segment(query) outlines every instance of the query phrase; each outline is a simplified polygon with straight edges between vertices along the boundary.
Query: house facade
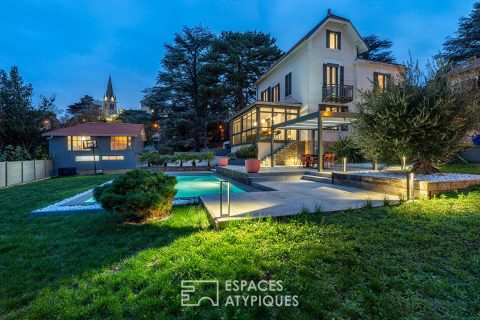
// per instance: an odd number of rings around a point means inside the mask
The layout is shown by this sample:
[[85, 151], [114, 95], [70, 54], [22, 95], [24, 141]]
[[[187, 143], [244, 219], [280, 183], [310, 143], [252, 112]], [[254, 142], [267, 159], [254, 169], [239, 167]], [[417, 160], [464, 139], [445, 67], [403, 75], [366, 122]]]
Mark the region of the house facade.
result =
[[[302, 38], [257, 81], [257, 101], [230, 118], [230, 126], [232, 153], [242, 146], [257, 142], [258, 148], [258, 159], [266, 160], [273, 154], [285, 149], [285, 144], [296, 144], [297, 153], [317, 153], [316, 147], [321, 138], [323, 148], [340, 136], [345, 136], [350, 130], [348, 125], [355, 112], [355, 103], [359, 98], [359, 91], [372, 88], [372, 84], [382, 89], [391, 78], [401, 72], [403, 65], [375, 62], [358, 58], [358, 54], [369, 50], [352, 23], [347, 19], [334, 15], [329, 11], [326, 17]], [[322, 129], [319, 133], [315, 115], [323, 111]]]
[[[74, 167], [76, 172], [81, 173], [93, 172], [94, 168], [107, 172], [112, 172], [126, 170], [136, 168], [139, 162], [138, 158], [143, 149], [144, 142], [146, 138], [143, 124], [106, 123], [102, 122], [89, 122], [79, 124], [75, 126], [53, 130], [42, 134], [48, 139], [50, 156], [53, 160], [53, 167], [55, 173], [61, 172], [66, 169], [70, 170]], [[92, 140], [96, 142], [96, 148], [91, 149], [89, 144]]]

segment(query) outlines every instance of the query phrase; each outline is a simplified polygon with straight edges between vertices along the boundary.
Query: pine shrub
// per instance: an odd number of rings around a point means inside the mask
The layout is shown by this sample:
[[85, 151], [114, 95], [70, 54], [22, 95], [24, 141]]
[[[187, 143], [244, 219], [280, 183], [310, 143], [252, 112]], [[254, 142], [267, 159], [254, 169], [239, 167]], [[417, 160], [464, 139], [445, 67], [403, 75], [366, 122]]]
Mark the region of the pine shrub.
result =
[[173, 205], [173, 201], [176, 191], [174, 187], [177, 182], [176, 178], [172, 176], [167, 176], [160, 172], [153, 172], [149, 170], [142, 170], [136, 169], [130, 171], [116, 179], [110, 184], [103, 185], [95, 188], [94, 193], [94, 197], [106, 210], [118, 213], [127, 218], [133, 218], [138, 221], [144, 221], [162, 218], [169, 215]]

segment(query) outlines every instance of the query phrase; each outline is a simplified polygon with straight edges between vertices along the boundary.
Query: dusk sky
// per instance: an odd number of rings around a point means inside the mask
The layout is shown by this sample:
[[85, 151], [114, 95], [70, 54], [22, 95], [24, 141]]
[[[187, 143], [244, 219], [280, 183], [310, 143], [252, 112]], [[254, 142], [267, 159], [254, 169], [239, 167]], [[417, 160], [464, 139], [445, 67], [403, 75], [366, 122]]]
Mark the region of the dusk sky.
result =
[[355, 1], [339, 0], [331, 1], [307, 0], [283, 1], [279, 0], [215, 1], [186, 0], [166, 1], [101, 0], [80, 1], [15, 0], [11, 1], [2, 1], [0, 9], [0, 69], [8, 70], [13, 65], [18, 66], [25, 81], [33, 84], [35, 96], [56, 94], [58, 110], [64, 110], [66, 106], [79, 100], [82, 95], [89, 94], [100, 100], [104, 95], [109, 73], [111, 76], [120, 107], [139, 108], [143, 89], [154, 85], [164, 51], [163, 44], [172, 41], [174, 32], [180, 31], [183, 26], [201, 24], [218, 33], [223, 30], [255, 30], [272, 33], [281, 49], [287, 50], [325, 16], [329, 7], [334, 14], [350, 19], [362, 36], [375, 33], [382, 38], [388, 38], [394, 42], [393, 51], [399, 63], [407, 60], [409, 52], [423, 66], [430, 57], [439, 51], [446, 37], [455, 32], [459, 17], [470, 14], [475, 0], [421, 1]]

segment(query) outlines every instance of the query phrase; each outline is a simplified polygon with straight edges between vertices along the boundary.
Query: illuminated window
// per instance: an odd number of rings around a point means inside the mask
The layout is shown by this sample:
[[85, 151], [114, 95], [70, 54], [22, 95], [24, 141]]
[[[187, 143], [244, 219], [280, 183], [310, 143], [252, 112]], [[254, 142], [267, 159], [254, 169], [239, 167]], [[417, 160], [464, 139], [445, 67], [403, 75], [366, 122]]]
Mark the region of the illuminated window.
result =
[[76, 156], [75, 159], [76, 162], [93, 162], [94, 160], [95, 159], [95, 161], [99, 161], [101, 157], [97, 156], [96, 155], [94, 159], [94, 156]]
[[390, 75], [381, 73], [374, 72], [374, 84], [376, 88], [380, 91], [384, 91], [387, 86]]
[[280, 84], [278, 84], [272, 88], [272, 97], [271, 97], [273, 102], [279, 102], [280, 100]]
[[110, 142], [110, 149], [113, 150], [126, 150], [127, 148], [130, 149], [131, 147], [131, 137], [121, 136], [112, 136]]
[[67, 139], [68, 150], [71, 151], [88, 151], [91, 149], [84, 149], [83, 146], [83, 141], [90, 140], [91, 140], [91, 137], [89, 136], [68, 136]]
[[341, 34], [342, 33], [329, 30], [326, 31], [327, 48], [341, 50]]
[[264, 90], [261, 94], [261, 100], [264, 101], [270, 101], [271, 96], [270, 92], [271, 90], [270, 86], [268, 89]]
[[124, 156], [122, 155], [118, 156], [102, 156], [102, 160], [109, 161], [113, 161], [124, 160]]

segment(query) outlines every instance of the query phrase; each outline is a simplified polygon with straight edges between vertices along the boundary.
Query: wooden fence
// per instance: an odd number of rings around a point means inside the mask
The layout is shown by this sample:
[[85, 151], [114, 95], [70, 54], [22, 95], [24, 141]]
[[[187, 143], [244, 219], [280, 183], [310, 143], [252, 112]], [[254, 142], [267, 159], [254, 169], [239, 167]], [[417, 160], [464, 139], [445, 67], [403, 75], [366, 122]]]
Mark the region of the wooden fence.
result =
[[0, 188], [34, 181], [51, 177], [53, 165], [52, 160], [32, 160], [28, 161], [22, 161], [0, 162]]

